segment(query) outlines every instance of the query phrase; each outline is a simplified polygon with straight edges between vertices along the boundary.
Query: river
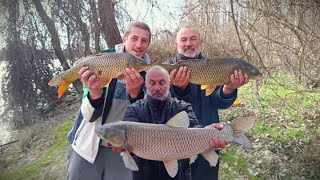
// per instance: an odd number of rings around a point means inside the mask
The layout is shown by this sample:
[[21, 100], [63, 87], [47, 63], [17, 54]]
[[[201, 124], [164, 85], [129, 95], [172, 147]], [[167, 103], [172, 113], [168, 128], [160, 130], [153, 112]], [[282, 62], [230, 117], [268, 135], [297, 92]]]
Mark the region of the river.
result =
[[3, 121], [4, 120], [0, 119], [0, 145], [3, 144], [13, 141], [14, 140], [13, 138], [15, 137], [12, 137], [14, 133], [12, 132], [14, 132], [8, 123], [3, 122]]
[[[10, 141], [14, 140], [13, 137], [14, 132], [12, 128], [9, 123], [9, 122], [2, 118], [0, 118], [0, 145], [3, 144], [10, 142]], [[6, 63], [4, 61], [0, 61], [0, 88], [2, 88], [2, 83], [3, 75], [6, 70]], [[1, 93], [0, 95], [0, 117], [2, 117], [3, 109], [1, 109], [2, 106], [3, 108], [4, 103], [3, 99], [1, 97]]]

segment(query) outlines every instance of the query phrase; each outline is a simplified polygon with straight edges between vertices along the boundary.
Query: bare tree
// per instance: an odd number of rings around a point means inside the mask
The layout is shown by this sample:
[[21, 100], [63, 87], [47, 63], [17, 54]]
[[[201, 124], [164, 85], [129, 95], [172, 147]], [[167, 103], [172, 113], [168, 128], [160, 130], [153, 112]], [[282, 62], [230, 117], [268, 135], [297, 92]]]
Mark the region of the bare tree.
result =
[[[39, 15], [42, 20], [46, 26], [51, 35], [51, 42], [54, 49], [55, 53], [59, 60], [64, 70], [66, 70], [70, 69], [70, 67], [65, 57], [61, 48], [59, 37], [59, 35], [56, 29], [55, 24], [50, 18], [45, 11], [40, 1], [38, 0], [32, 0]], [[82, 92], [82, 83], [79, 81], [75, 81], [73, 84], [77, 92]]]
[[94, 30], [94, 43], [95, 41], [94, 45], [95, 53], [97, 53], [101, 51], [100, 42], [100, 26], [98, 17], [98, 13], [96, 5], [95, 0], [90, 0], [90, 5], [92, 12], [93, 32]]
[[[36, 41], [37, 37], [35, 35], [38, 30], [28, 10], [28, 4], [24, 3], [25, 11], [20, 11], [19, 1], [8, 1], [7, 7], [8, 11], [8, 28], [7, 30], [8, 34], [6, 52], [6, 58], [8, 66], [8, 71], [4, 76], [2, 81], [4, 86], [2, 89], [2, 94], [6, 104], [3, 108], [6, 112], [3, 116], [11, 119], [16, 126], [30, 124], [38, 120], [43, 120], [42, 118], [52, 106], [54, 98], [53, 97], [53, 90], [48, 87], [44, 82], [48, 82], [52, 73], [52, 69], [49, 68], [51, 60], [49, 52], [43, 48], [39, 49]], [[25, 23], [27, 30], [22, 33], [22, 27], [18, 25], [23, 23]], [[20, 13], [22, 13], [24, 17], [30, 17], [28, 18], [20, 19]], [[25, 33], [29, 36], [24, 36]]]
[[122, 43], [120, 33], [118, 28], [117, 25], [115, 17], [115, 9], [114, 7], [115, 5], [112, 0], [98, 0], [99, 4], [99, 13], [101, 25], [101, 29], [104, 35], [105, 40], [108, 46], [109, 47], [113, 47], [117, 44]]
[[87, 24], [82, 20], [82, 16], [81, 11], [82, 10], [81, 1], [75, 0], [74, 0], [69, 1], [69, 2], [71, 6], [70, 12], [72, 16], [73, 17], [74, 17], [76, 23], [82, 35], [82, 39], [84, 43], [84, 56], [91, 54], [90, 45], [90, 33], [89, 35]]

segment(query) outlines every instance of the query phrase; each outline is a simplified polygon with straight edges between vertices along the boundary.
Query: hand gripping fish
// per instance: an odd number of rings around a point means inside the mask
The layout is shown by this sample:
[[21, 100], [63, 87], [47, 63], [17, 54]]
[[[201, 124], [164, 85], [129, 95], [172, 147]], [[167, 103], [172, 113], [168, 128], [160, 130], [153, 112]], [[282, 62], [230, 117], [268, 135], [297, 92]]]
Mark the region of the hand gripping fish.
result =
[[58, 94], [59, 99], [71, 83], [80, 78], [78, 71], [83, 67], [88, 67], [92, 71], [99, 77], [101, 81], [103, 86], [107, 86], [113, 78], [123, 79], [123, 70], [126, 68], [133, 68], [139, 72], [143, 71], [147, 69], [148, 65], [145, 60], [137, 57], [133, 55], [126, 53], [107, 53], [103, 54], [92, 55], [82, 58], [78, 60], [72, 68], [68, 70], [57, 75], [50, 80], [48, 84], [51, 86], [59, 85]]
[[[209, 142], [213, 137], [222, 137], [230, 142], [239, 144], [249, 148], [250, 142], [243, 133], [246, 132], [254, 125], [254, 117], [248, 117], [236, 120], [235, 120], [230, 124], [224, 124], [224, 128], [222, 130], [218, 130], [212, 127], [208, 126], [204, 128], [189, 128], [189, 118], [186, 112], [182, 111], [169, 120], [166, 124], [157, 124], [143, 123], [123, 121], [104, 124], [96, 129], [96, 133], [103, 139], [115, 147], [122, 147], [125, 149], [128, 147], [132, 147], [133, 153], [138, 156], [145, 159], [154, 160], [163, 162], [168, 173], [171, 177], [175, 177], [178, 170], [178, 164], [176, 160], [190, 158], [190, 163], [194, 162], [198, 154], [200, 154], [210, 163], [211, 167], [216, 165], [219, 157], [216, 153], [215, 150], [210, 147]], [[121, 153], [125, 166], [131, 170], [138, 171], [138, 166], [127, 150]]]
[[191, 72], [191, 76], [189, 82], [196, 84], [201, 85], [201, 89], [206, 91], [206, 96], [210, 95], [214, 91], [216, 86], [230, 83], [230, 75], [234, 73], [235, 70], [241, 70], [241, 72], [248, 75], [250, 79], [261, 79], [262, 75], [258, 68], [251, 64], [241, 59], [235, 58], [218, 58], [216, 59], [199, 59], [181, 60], [176, 63], [171, 65], [165, 64], [161, 64], [161, 66], [168, 70], [169, 74], [173, 69], [178, 69], [182, 66], [186, 66]]

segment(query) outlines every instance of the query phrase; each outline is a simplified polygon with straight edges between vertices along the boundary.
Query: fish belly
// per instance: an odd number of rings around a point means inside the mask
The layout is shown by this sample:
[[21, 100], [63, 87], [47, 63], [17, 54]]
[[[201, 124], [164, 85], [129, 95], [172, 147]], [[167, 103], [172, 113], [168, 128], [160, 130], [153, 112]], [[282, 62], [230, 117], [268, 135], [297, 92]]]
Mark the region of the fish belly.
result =
[[164, 125], [160, 128], [152, 127], [141, 127], [135, 130], [128, 133], [128, 143], [133, 149], [133, 153], [140, 157], [145, 159], [163, 161], [177, 159], [182, 159], [189, 158], [201, 153], [210, 148], [209, 143], [210, 140], [214, 135], [217, 131], [216, 129], [192, 128], [188, 129], [184, 128], [172, 128]]

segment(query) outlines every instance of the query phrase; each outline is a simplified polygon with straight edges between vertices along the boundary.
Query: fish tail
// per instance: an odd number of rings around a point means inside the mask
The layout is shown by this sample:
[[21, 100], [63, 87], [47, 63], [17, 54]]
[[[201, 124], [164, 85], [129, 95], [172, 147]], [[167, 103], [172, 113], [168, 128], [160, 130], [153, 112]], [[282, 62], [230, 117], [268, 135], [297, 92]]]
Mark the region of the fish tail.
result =
[[62, 97], [62, 96], [68, 87], [71, 83], [68, 82], [64, 80], [60, 83], [58, 90], [58, 98]]
[[246, 117], [239, 119], [234, 120], [231, 124], [231, 126], [233, 130], [233, 143], [239, 144], [245, 147], [251, 147], [249, 139], [243, 134], [248, 131], [253, 127], [255, 120], [256, 119], [252, 116], [248, 116], [250, 117]]
[[48, 83], [49, 86], [54, 86], [58, 85], [62, 82], [64, 78], [65, 72], [61, 73], [53, 77]]
[[70, 84], [70, 82], [66, 81], [64, 78], [65, 72], [60, 74], [59, 74], [53, 77], [48, 83], [49, 86], [54, 86], [58, 85], [59, 86], [58, 91], [58, 98], [60, 98], [66, 90]]

